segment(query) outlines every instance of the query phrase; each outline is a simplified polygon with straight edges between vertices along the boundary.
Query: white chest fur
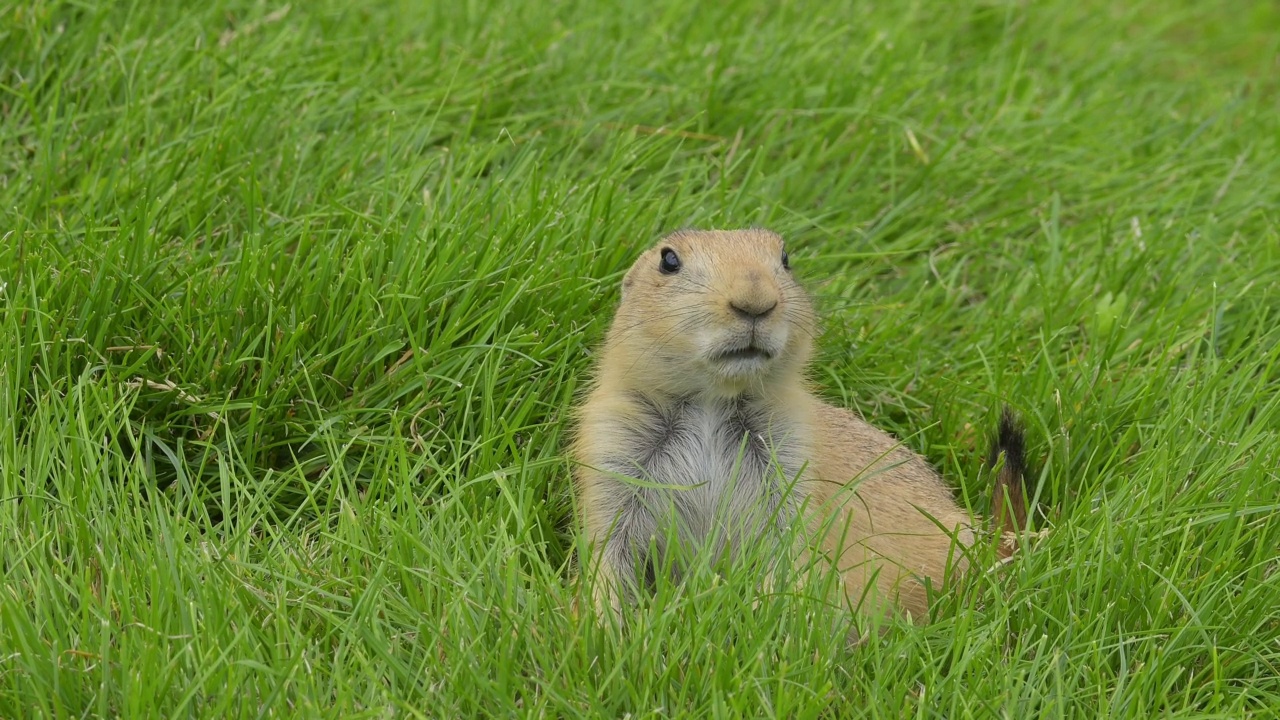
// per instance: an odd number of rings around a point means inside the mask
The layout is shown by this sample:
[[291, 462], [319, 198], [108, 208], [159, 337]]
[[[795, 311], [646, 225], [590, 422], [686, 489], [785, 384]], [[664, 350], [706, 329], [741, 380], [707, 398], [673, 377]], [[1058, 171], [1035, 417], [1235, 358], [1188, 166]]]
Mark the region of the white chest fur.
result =
[[[803, 464], [803, 453], [797, 449], [795, 425], [748, 398], [729, 400], [692, 397], [664, 403], [638, 398], [642, 411], [610, 435], [616, 440], [606, 453], [604, 468], [616, 475], [613, 496], [621, 545], [646, 545], [652, 540], [660, 546], [670, 521], [681, 540], [698, 547], [712, 547], [717, 556], [723, 548], [736, 548], [743, 539], [754, 537], [772, 527], [786, 527], [794, 514], [791, 489]], [[641, 482], [629, 484], [627, 477]]]

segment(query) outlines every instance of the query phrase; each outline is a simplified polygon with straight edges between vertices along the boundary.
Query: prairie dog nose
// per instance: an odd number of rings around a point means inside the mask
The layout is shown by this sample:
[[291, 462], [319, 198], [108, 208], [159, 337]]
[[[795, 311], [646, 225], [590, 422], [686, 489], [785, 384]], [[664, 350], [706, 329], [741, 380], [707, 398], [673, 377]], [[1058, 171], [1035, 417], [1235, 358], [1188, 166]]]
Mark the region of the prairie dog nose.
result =
[[777, 301], [773, 300], [767, 304], [756, 302], [745, 302], [738, 300], [734, 300], [730, 302], [730, 307], [735, 314], [745, 320], [752, 320], [765, 317], [771, 313], [777, 306]]
[[779, 293], [776, 284], [759, 272], [751, 271], [733, 282], [730, 289], [728, 305], [732, 312], [742, 319], [751, 321], [768, 316], [779, 304]]

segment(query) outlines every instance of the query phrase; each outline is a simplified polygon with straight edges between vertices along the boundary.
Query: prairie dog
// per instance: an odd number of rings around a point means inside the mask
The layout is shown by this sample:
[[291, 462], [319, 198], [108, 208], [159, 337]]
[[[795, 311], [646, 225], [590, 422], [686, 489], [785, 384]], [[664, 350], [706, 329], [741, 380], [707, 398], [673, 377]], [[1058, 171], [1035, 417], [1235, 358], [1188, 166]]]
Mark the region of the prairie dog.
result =
[[[601, 612], [615, 611], [656, 575], [669, 525], [674, 522], [674, 538], [700, 552], [731, 553], [744, 542], [771, 542], [773, 531], [800, 521], [819, 530], [822, 554], [834, 562], [850, 604], [875, 613], [902, 610], [919, 620], [927, 611], [925, 580], [940, 586], [949, 561], [961, 554], [952, 539], [969, 546], [975, 541], [975, 524], [926, 460], [848, 411], [822, 402], [810, 391], [805, 376], [817, 323], [809, 297], [792, 276], [782, 237], [764, 230], [684, 231], [669, 235], [640, 256], [622, 281], [622, 299], [602, 348], [589, 394], [578, 408], [576, 433], [572, 444], [579, 511], [592, 550], [588, 562], [596, 572], [596, 606]], [[1006, 417], [995, 450], [1009, 450], [996, 494], [1014, 510], [1008, 517], [997, 512], [1008, 530], [1024, 520], [1020, 482], [1021, 435]]]

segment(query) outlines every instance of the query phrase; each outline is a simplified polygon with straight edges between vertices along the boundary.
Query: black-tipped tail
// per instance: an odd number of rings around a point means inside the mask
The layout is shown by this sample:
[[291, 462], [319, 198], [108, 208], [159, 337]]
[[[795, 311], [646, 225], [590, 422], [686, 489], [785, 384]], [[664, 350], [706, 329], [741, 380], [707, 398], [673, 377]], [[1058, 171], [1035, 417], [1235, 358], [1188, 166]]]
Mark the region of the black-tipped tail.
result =
[[[994, 469], [999, 464], [1000, 469], [995, 481], [992, 498], [991, 516], [995, 519], [995, 526], [1004, 538], [1016, 537], [1017, 533], [1026, 528], [1027, 516], [1027, 496], [1025, 484], [1026, 466], [1024, 433], [1017, 418], [1008, 407], [1004, 407], [988, 459], [989, 466]], [[1000, 555], [1007, 557], [1013, 553], [1014, 543], [1002, 540], [999, 545]], [[1003, 455], [1003, 465], [999, 462]]]

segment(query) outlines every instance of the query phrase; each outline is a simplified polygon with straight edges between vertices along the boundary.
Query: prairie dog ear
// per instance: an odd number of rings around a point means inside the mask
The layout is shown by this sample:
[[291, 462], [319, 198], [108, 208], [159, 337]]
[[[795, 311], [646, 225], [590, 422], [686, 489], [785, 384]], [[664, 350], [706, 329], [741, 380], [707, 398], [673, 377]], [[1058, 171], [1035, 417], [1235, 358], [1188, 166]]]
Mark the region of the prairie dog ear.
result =
[[621, 299], [625, 302], [628, 291], [634, 283], [634, 278], [632, 272], [628, 271], [621, 284]]
[[621, 284], [621, 299], [624, 303], [628, 296], [628, 292], [632, 289], [637, 281], [637, 276], [639, 275], [641, 266], [644, 264], [644, 260], [648, 257], [648, 253], [643, 253], [632, 265], [625, 274]]

